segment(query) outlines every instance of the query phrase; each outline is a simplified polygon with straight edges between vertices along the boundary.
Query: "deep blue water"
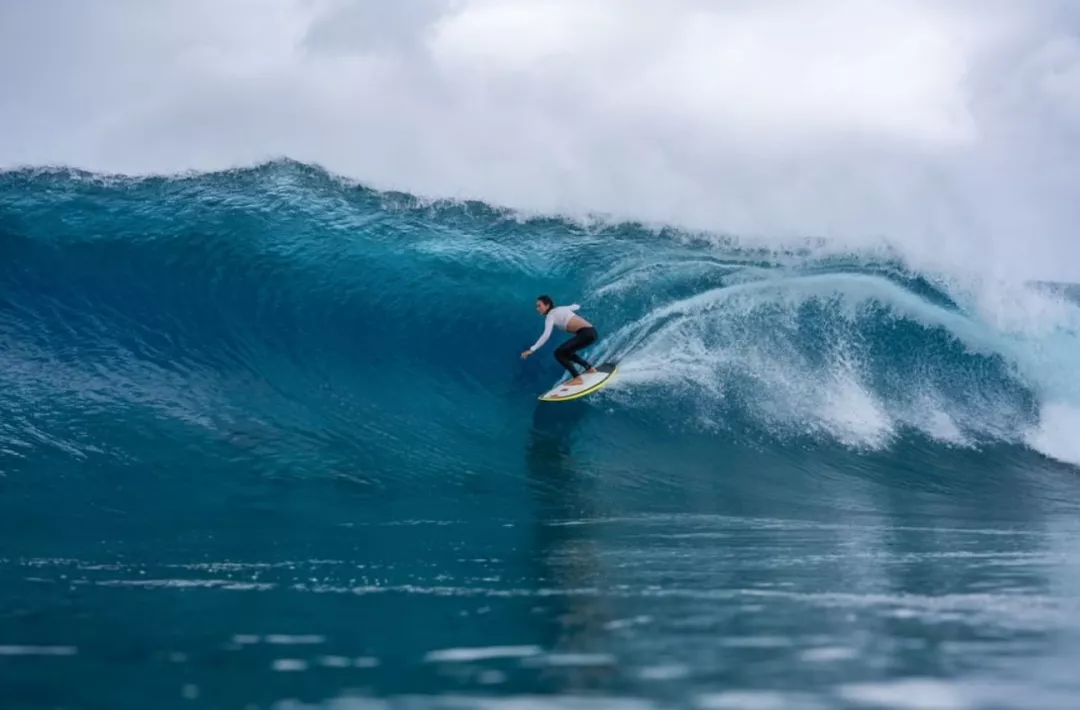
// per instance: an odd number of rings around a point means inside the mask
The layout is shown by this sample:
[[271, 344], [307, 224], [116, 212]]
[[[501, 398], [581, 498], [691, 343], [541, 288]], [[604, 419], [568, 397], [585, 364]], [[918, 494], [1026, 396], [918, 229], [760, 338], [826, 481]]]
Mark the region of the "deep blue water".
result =
[[[1080, 308], [1067, 290], [1024, 291], [1031, 317], [1011, 329], [982, 314], [957, 282], [869, 254], [749, 250], [725, 241], [630, 225], [525, 217], [476, 203], [434, 203], [354, 186], [307, 165], [279, 162], [220, 174], [135, 179], [47, 169], [0, 173], [0, 704], [9, 708], [469, 706], [506, 703], [731, 708], [1067, 708], [1080, 698], [1080, 489], [1074, 433], [1080, 423]], [[541, 293], [581, 305], [602, 336], [591, 357], [620, 362], [620, 376], [602, 392], [573, 403], [541, 404], [535, 398], [560, 376], [550, 345], [527, 362], [517, 356], [543, 328], [533, 301]]]

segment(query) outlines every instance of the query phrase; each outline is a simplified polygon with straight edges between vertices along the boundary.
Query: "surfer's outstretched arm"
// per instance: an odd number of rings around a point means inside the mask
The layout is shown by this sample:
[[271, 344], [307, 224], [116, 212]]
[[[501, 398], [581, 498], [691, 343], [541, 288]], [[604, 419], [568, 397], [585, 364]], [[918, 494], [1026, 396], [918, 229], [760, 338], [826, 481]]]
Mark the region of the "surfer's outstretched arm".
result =
[[544, 345], [549, 338], [551, 334], [553, 326], [553, 320], [550, 315], [545, 318], [545, 328], [542, 334], [535, 344], [521, 354], [523, 359], [534, 353], [538, 349]]

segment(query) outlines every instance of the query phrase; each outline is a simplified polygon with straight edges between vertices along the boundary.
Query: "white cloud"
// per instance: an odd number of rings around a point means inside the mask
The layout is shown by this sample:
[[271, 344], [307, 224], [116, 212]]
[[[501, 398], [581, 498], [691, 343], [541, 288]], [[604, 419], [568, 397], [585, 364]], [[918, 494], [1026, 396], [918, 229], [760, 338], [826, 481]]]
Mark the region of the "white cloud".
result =
[[918, 8], [847, 1], [827, 4], [759, 4], [721, 12], [687, 1], [663, 4], [621, 0], [505, 2], [474, 0], [462, 11], [443, 18], [431, 43], [432, 55], [448, 80], [469, 86], [483, 81], [533, 92], [539, 87], [551, 93], [569, 94], [617, 117], [624, 111], [668, 121], [687, 120], [722, 137], [730, 130], [747, 139], [802, 140], [815, 133], [864, 132], [920, 143], [950, 144], [970, 140], [972, 131], [961, 88], [966, 46], [973, 40], [943, 24], [940, 13]]
[[970, 263], [987, 272], [1052, 277], [1080, 275], [1080, 190], [1080, 52], [1075, 9], [1064, 1], [866, 0], [412, 0], [389, 3], [342, 0], [102, 0], [91, 5], [71, 0], [0, 4], [0, 164], [63, 163], [103, 170], [133, 172], [220, 168], [284, 155], [317, 163], [374, 185], [433, 195], [476, 197], [529, 210], [599, 211], [773, 239], [824, 235], [859, 246], [885, 238], [922, 263]]

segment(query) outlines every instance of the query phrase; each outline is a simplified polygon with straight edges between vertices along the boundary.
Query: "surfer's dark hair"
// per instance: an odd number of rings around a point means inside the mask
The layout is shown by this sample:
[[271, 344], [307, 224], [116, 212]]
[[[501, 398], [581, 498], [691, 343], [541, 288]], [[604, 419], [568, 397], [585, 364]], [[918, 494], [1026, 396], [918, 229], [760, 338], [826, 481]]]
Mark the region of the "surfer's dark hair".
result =
[[549, 307], [553, 307], [554, 303], [550, 296], [546, 295], [540, 295], [537, 299], [538, 301], [543, 303]]

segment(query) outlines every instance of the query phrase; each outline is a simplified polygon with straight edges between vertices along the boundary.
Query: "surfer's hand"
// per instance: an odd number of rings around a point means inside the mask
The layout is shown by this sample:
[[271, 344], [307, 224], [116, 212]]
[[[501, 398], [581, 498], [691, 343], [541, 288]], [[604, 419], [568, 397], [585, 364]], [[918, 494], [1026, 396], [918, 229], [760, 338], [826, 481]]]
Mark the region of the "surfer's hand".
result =
[[525, 359], [531, 355], [531, 351], [527, 350], [526, 350], [521, 353], [521, 359]]

